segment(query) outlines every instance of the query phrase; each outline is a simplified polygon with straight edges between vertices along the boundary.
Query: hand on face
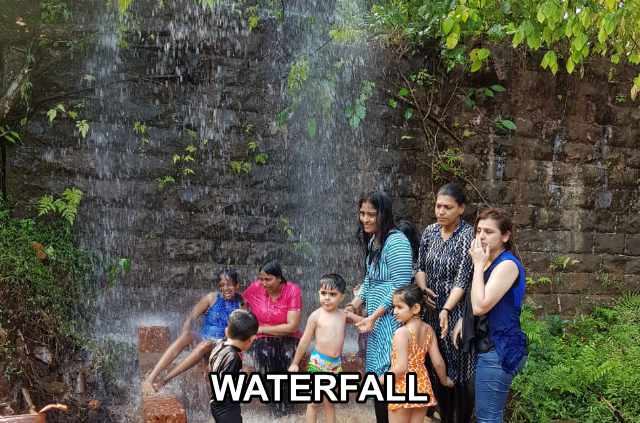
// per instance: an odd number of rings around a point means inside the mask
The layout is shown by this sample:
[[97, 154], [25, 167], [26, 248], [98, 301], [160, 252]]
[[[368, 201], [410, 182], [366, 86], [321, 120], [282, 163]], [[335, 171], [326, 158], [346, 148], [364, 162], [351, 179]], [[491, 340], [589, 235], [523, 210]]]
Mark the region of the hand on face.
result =
[[472, 241], [471, 246], [469, 253], [472, 259], [474, 266], [478, 266], [482, 268], [487, 262], [489, 258], [489, 248], [488, 244], [484, 249], [482, 246], [479, 236], [475, 236], [477, 237]]

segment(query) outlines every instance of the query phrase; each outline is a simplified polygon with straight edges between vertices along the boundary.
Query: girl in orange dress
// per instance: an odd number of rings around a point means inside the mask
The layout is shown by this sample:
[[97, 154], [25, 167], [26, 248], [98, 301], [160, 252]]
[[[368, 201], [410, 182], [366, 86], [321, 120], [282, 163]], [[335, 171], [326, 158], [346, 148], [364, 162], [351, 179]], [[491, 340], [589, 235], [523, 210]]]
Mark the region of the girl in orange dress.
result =
[[396, 319], [402, 326], [395, 331], [392, 343], [392, 359], [390, 371], [395, 374], [395, 389], [397, 393], [406, 393], [406, 373], [416, 373], [417, 387], [413, 390], [417, 394], [428, 394], [430, 399], [428, 403], [392, 403], [388, 404], [390, 423], [424, 423], [427, 408], [437, 405], [425, 365], [425, 355], [428, 353], [438, 376], [444, 386], [453, 387], [453, 382], [447, 375], [444, 361], [439, 350], [432, 327], [421, 320], [424, 299], [422, 291], [417, 285], [409, 285], [395, 291], [393, 297], [394, 315]]

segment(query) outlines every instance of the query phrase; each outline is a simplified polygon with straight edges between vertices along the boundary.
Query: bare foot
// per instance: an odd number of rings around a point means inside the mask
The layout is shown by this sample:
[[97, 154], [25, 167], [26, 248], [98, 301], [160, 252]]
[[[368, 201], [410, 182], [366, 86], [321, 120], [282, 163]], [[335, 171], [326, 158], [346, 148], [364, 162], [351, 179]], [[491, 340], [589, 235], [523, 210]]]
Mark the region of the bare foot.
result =
[[156, 393], [156, 388], [155, 390], [154, 384], [146, 380], [142, 383], [142, 395], [144, 396], [148, 396], [153, 394]]
[[157, 381], [151, 384], [156, 393], [157, 392], [166, 384], [166, 381], [164, 380], [160, 380], [162, 381]]

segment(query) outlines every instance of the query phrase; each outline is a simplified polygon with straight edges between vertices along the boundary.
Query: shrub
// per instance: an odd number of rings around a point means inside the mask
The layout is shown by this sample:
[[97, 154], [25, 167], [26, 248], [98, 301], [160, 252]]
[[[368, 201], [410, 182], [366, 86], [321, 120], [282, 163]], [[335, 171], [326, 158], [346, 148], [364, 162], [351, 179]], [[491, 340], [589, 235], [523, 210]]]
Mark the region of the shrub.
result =
[[514, 379], [512, 389], [513, 397], [509, 405], [510, 422], [550, 422], [556, 420], [567, 420], [579, 422], [640, 422], [640, 365], [640, 295], [628, 295], [621, 298], [613, 308], [598, 308], [590, 315], [580, 317], [572, 321], [561, 320], [558, 316], [551, 316], [537, 321], [531, 310], [525, 309], [521, 320], [529, 341], [529, 359], [524, 371]]

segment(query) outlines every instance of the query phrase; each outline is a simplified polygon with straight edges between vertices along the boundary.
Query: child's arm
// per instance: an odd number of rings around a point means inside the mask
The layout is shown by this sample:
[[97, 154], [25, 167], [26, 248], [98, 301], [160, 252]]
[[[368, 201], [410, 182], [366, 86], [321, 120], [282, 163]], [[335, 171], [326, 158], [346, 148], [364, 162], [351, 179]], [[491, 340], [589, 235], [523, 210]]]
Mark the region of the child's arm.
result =
[[443, 385], [450, 388], [454, 386], [453, 381], [447, 376], [445, 363], [439, 350], [436, 335], [434, 331], [431, 327], [427, 325], [427, 330], [429, 334], [430, 343], [428, 351], [432, 364], [441, 383]]
[[358, 315], [353, 312], [346, 310], [345, 311], [346, 317], [348, 322], [351, 323], [355, 324], [361, 321], [364, 317]]
[[193, 307], [182, 326], [182, 332], [188, 332], [191, 328], [192, 322], [197, 319], [200, 315], [204, 314], [208, 309], [215, 301], [217, 296], [217, 292], [211, 292], [205, 296], [200, 299], [197, 304]]
[[299, 372], [299, 363], [302, 358], [306, 352], [309, 345], [315, 333], [317, 325], [317, 315], [314, 311], [309, 317], [303, 334], [298, 344], [295, 354], [291, 363], [288, 369], [289, 372]]
[[389, 371], [394, 374], [396, 379], [400, 378], [404, 378], [408, 368], [408, 352], [409, 336], [406, 328], [399, 328], [395, 333], [393, 337], [393, 345], [396, 349], [397, 354], [395, 362]]

